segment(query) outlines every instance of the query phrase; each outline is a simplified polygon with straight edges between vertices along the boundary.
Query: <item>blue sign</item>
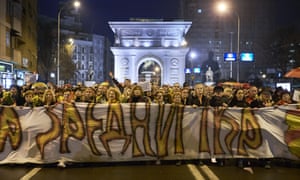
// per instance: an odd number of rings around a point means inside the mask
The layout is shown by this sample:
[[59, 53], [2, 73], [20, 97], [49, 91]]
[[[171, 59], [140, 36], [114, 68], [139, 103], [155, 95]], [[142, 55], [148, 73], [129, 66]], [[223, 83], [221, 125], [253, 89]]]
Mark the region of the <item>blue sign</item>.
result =
[[254, 60], [254, 53], [241, 53], [240, 56], [240, 61], [247, 62], [253, 62]]
[[199, 68], [194, 68], [193, 71], [195, 73], [201, 73], [201, 69], [198, 67]]
[[237, 57], [236, 53], [224, 53], [224, 61], [236, 61], [237, 59]]
[[185, 72], [186, 74], [190, 74], [191, 73], [191, 69], [189, 68], [185, 68]]

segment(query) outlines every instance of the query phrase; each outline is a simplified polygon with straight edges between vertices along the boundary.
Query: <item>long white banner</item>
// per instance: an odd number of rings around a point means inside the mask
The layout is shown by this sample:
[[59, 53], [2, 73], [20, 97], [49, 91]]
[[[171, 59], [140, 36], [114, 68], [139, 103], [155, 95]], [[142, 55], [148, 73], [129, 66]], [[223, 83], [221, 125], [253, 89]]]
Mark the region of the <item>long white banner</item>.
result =
[[195, 108], [187, 106], [162, 105], [141, 103], [133, 104], [112, 104], [108, 105], [100, 104], [74, 103], [76, 104], [59, 104], [53, 107], [32, 108], [0, 106], [0, 164], [9, 163], [53, 163], [62, 160], [78, 162], [135, 161], [161, 159], [204, 159], [213, 157], [220, 158], [271, 158], [275, 157], [293, 159], [297, 160], [300, 156], [300, 111], [296, 105], [255, 109], [231, 108], [224, 109], [204, 108]]

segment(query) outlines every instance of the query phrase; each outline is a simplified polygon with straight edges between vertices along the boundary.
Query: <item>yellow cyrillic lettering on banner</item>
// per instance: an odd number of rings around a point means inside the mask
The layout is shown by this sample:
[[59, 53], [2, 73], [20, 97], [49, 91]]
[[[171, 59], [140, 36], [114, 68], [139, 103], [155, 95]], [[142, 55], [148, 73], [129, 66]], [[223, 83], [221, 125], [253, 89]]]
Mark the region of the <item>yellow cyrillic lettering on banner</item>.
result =
[[97, 148], [94, 140], [93, 135], [96, 130], [103, 130], [103, 119], [95, 119], [97, 118], [93, 116], [94, 106], [97, 104], [92, 103], [88, 105], [86, 112], [86, 123], [87, 123], [86, 127], [87, 131], [87, 139], [92, 152], [96, 155], [101, 155], [101, 154]]
[[[299, 122], [300, 116], [300, 110], [298, 109], [294, 110], [288, 110], [286, 116], [286, 122], [288, 126], [288, 128], [286, 132], [285, 133], [285, 141], [288, 146], [290, 152], [299, 158], [300, 158], [300, 120]], [[297, 106], [300, 107], [300, 105]]]
[[64, 103], [63, 106], [63, 115], [62, 122], [63, 128], [60, 147], [60, 152], [63, 153], [70, 153], [70, 151], [68, 147], [68, 140], [71, 136], [72, 137], [76, 139], [81, 140], [85, 137], [84, 125], [80, 115], [74, 104]]
[[183, 135], [183, 129], [182, 125], [184, 110], [184, 106], [182, 105], [175, 105], [176, 119], [175, 137], [175, 154], [184, 154]]
[[207, 130], [208, 126], [207, 124], [208, 118], [207, 119], [208, 114], [208, 110], [210, 109], [206, 108], [203, 108], [202, 111], [202, 115], [200, 121], [200, 134], [199, 132], [200, 137], [199, 148], [199, 153], [204, 152], [208, 152], [208, 153], [210, 152], [208, 140], [208, 134]]
[[22, 140], [22, 131], [18, 116], [13, 107], [2, 107], [0, 110], [0, 152], [3, 152], [5, 143], [7, 138], [9, 138], [10, 143], [13, 150], [16, 150], [19, 146]]
[[44, 160], [44, 149], [46, 145], [47, 144], [53, 140], [57, 139], [59, 137], [61, 130], [61, 122], [56, 114], [51, 110], [53, 109], [47, 108], [45, 112], [49, 117], [51, 120], [51, 124], [52, 124], [51, 128], [47, 131], [42, 133], [38, 133], [36, 137], [36, 140], [37, 146], [40, 152], [42, 160], [43, 158]]
[[238, 155], [248, 155], [247, 151], [245, 146], [247, 145], [250, 148], [255, 149], [259, 147], [262, 143], [262, 136], [260, 127], [258, 122], [251, 109], [245, 108], [247, 109], [243, 109], [242, 114], [241, 128], [241, 132], [239, 137], [238, 146]]
[[137, 128], [143, 128], [143, 144], [145, 151], [146, 154], [150, 156], [155, 156], [155, 154], [151, 147], [150, 133], [149, 129], [150, 113], [150, 104], [148, 103], [145, 104], [145, 116], [143, 119], [139, 119], [136, 115], [136, 107], [137, 107], [135, 103], [132, 103], [130, 107], [130, 117], [132, 129], [133, 145], [133, 157], [135, 157], [144, 156], [144, 155], [139, 146], [137, 142]]
[[157, 153], [158, 156], [161, 157], [167, 156], [168, 154], [167, 147], [168, 149], [168, 139], [172, 125], [175, 114], [176, 109], [172, 105], [171, 107], [167, 117], [163, 123], [164, 117], [165, 106], [163, 105], [159, 105], [158, 115], [157, 120], [156, 135]]
[[233, 155], [232, 144], [236, 137], [238, 137], [239, 131], [240, 131], [240, 127], [238, 123], [233, 119], [229, 117], [225, 116], [224, 115], [223, 113], [222, 121], [227, 123], [231, 125], [232, 129], [231, 130], [225, 137], [225, 143], [227, 148], [232, 155]]
[[[118, 103], [112, 103], [114, 104], [109, 104], [107, 115], [106, 131], [102, 134], [100, 135], [100, 139], [103, 145], [109, 156], [112, 156], [110, 148], [108, 144], [108, 142], [118, 139], [123, 139], [126, 141], [125, 142], [121, 151], [121, 154], [124, 154], [128, 147], [131, 142], [131, 136], [127, 134], [125, 128], [123, 115], [123, 111], [121, 105]], [[114, 120], [116, 123], [116, 125], [113, 124]]]
[[224, 154], [224, 151], [221, 145], [220, 140], [221, 123], [222, 120], [221, 120], [224, 113], [224, 109], [215, 108], [213, 109], [214, 115], [214, 154]]

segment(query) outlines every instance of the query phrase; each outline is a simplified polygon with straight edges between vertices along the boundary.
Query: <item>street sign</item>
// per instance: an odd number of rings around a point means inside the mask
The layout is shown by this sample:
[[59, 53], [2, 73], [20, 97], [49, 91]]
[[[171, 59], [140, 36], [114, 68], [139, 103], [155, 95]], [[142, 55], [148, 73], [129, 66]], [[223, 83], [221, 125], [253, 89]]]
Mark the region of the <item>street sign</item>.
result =
[[236, 53], [224, 53], [224, 61], [236, 61], [237, 59], [237, 57]]

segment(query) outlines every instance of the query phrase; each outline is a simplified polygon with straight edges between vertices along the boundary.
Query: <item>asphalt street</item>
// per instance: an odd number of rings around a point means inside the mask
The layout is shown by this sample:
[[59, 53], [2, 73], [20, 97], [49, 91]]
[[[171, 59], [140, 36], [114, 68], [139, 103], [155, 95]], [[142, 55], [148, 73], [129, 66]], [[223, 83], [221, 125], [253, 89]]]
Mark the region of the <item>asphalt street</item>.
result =
[[138, 162], [106, 163], [77, 163], [67, 164], [66, 168], [57, 167], [57, 164], [40, 165], [32, 164], [9, 164], [0, 166], [0, 179], [5, 180], [54, 180], [76, 180], [87, 179], [91, 180], [95, 179], [126, 180], [154, 180], [182, 180], [221, 179], [241, 179], [245, 180], [260, 179], [280, 180], [285, 179], [293, 180], [299, 179], [300, 175], [300, 162], [292, 162], [288, 160], [274, 160], [270, 169], [266, 169], [261, 161], [258, 160], [252, 161], [251, 167], [247, 167], [241, 168], [236, 165], [236, 160], [226, 160], [223, 166], [217, 163], [212, 163], [208, 160], [204, 161], [192, 160], [194, 161], [182, 161], [179, 166], [176, 161], [163, 161], [158, 165], [154, 162]]

